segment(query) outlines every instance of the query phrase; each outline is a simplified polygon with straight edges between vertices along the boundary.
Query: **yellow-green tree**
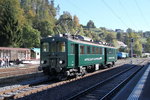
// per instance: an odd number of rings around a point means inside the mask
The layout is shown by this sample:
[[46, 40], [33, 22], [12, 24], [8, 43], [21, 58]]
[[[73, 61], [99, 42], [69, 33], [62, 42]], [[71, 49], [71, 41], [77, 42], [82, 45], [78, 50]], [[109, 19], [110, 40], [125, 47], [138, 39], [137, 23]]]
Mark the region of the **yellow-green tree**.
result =
[[41, 37], [47, 37], [48, 35], [52, 35], [54, 34], [54, 30], [56, 19], [55, 20], [56, 12], [56, 8], [54, 6], [54, 2], [55, 1], [51, 0], [51, 3], [50, 0], [20, 0], [21, 2], [20, 1], [21, 6], [24, 10], [24, 15], [26, 18], [28, 26], [29, 25], [40, 32], [41, 33]]
[[142, 43], [140, 38], [141, 38], [138, 34], [131, 32], [133, 33], [128, 33], [128, 37], [129, 35], [128, 40], [128, 47], [130, 47], [131, 41], [132, 43], [131, 38], [133, 38], [133, 53], [139, 56], [141, 56], [142, 52]]

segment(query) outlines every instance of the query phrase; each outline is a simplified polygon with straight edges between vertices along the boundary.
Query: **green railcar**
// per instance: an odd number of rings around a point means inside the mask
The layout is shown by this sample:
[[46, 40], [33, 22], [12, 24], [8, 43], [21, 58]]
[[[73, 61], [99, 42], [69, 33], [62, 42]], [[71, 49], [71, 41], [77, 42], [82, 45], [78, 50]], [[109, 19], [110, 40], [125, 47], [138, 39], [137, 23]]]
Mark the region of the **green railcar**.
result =
[[56, 36], [54, 37], [48, 37], [41, 40], [41, 61], [40, 66], [45, 74], [47, 74], [58, 77], [60, 79], [65, 78], [69, 76], [71, 76], [84, 75], [86, 72], [98, 70], [102, 67], [104, 67], [107, 65], [114, 65], [117, 59], [116, 48], [112, 47], [113, 46], [108, 46], [97, 43], [96, 43], [89, 41], [81, 40], [74, 37], [62, 36], [63, 37]]

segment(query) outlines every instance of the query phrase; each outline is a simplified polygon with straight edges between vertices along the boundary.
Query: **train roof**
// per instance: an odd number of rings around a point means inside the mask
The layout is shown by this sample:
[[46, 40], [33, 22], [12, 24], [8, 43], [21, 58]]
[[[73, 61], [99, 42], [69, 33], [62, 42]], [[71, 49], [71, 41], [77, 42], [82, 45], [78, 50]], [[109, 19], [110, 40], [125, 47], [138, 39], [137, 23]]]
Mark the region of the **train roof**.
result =
[[22, 51], [27, 50], [31, 50], [28, 48], [19, 48], [7, 47], [0, 47], [0, 50], [18, 50]]
[[109, 48], [112, 48], [117, 49], [115, 47], [101, 44], [94, 42], [85, 41], [81, 40], [77, 40], [68, 38], [68, 40], [79, 43], [87, 44], [97, 46]]
[[45, 40], [47, 40], [53, 38], [61, 39], [68, 40], [74, 42], [86, 44], [97, 46], [109, 48], [113, 48], [116, 49], [116, 48], [105, 42], [100, 41], [98, 42], [93, 42], [93, 40], [87, 37], [82, 36], [78, 35], [68, 35], [70, 36], [66, 35], [55, 35], [57, 36], [43, 38], [42, 41]]

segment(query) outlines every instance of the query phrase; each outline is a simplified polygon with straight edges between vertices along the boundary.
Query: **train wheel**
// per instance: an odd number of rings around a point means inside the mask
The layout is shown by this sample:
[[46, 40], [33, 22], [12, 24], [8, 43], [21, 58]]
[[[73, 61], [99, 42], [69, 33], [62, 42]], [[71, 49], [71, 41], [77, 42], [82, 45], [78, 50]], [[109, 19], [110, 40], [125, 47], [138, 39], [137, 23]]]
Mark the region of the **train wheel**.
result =
[[112, 65], [115, 65], [115, 62], [113, 60]]
[[44, 67], [43, 72], [45, 75], [49, 75], [50, 73], [48, 69], [49, 68], [45, 68]]
[[112, 68], [115, 64], [114, 60], [111, 65]]
[[68, 77], [67, 76], [63, 74], [59, 74], [57, 77], [58, 80], [61, 81], [67, 80]]
[[100, 69], [104, 69], [109, 68], [107, 66], [102, 64], [100, 67], [102, 68]]
[[83, 69], [81, 73], [82, 77], [83, 76], [87, 73], [86, 69]]

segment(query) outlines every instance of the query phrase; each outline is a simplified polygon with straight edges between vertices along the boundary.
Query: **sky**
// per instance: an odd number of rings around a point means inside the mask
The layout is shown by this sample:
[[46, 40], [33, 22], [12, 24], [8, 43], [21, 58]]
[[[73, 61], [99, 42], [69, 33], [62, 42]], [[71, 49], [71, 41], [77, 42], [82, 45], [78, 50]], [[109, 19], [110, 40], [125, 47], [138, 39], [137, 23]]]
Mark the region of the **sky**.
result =
[[125, 31], [126, 31], [127, 28], [130, 28], [136, 31], [150, 31], [150, 0], [54, 0], [54, 2], [56, 6], [58, 5], [60, 6], [60, 10], [59, 15], [62, 15], [64, 11], [68, 11], [72, 16], [76, 15], [79, 18], [80, 24], [87, 25], [88, 20], [92, 20], [97, 28], [102, 27], [104, 27], [108, 29], [113, 29], [113, 30], [117, 29], [121, 29]]

